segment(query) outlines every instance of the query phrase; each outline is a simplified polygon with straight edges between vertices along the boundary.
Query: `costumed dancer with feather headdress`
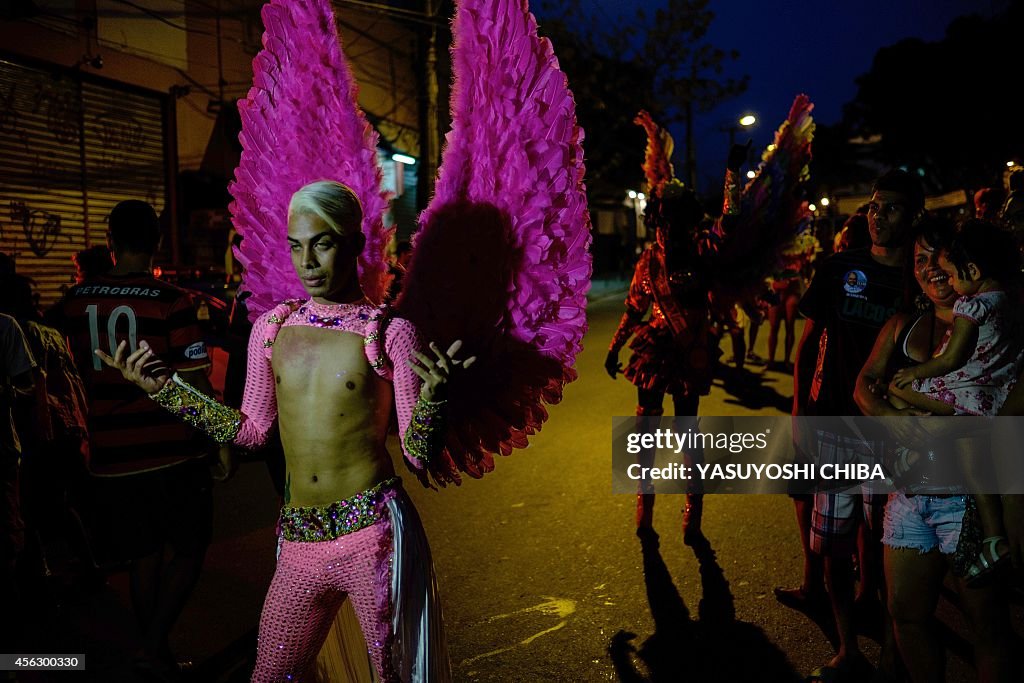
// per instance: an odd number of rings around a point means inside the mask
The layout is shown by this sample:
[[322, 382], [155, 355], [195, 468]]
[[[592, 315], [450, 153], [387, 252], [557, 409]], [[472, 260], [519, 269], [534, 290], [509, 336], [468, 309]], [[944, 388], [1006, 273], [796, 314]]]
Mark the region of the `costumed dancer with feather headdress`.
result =
[[[703, 212], [694, 194], [674, 179], [670, 160], [673, 140], [643, 111], [636, 119], [649, 133], [644, 168], [652, 194], [645, 219], [655, 230], [657, 242], [640, 256], [626, 301], [626, 310], [610, 346], [604, 367], [613, 379], [621, 372], [638, 387], [637, 416], [660, 416], [665, 393], [673, 395], [676, 416], [696, 416], [700, 397], [710, 392], [712, 352], [718, 352], [710, 337], [709, 314], [714, 301], [742, 300], [762, 287], [764, 278], [776, 267], [784, 247], [792, 241], [807, 209], [800, 195], [800, 184], [807, 178], [814, 127], [809, 98], [798, 95], [753, 178], [741, 190], [738, 173], [750, 145], [734, 145], [728, 155], [722, 217], [708, 229], [700, 227]], [[684, 542], [692, 544], [703, 538], [700, 529], [703, 497], [698, 483], [691, 479], [683, 519]], [[637, 500], [637, 529], [651, 527], [655, 494], [651, 481], [640, 481]], [[632, 335], [632, 355], [624, 373], [617, 355]], [[699, 451], [684, 455], [692, 460], [703, 456]], [[639, 456], [646, 461], [654, 458], [650, 451]]]
[[[672, 137], [654, 122], [646, 111], [641, 111], [635, 122], [647, 130], [648, 140], [644, 167], [651, 193], [645, 216], [646, 225], [655, 232], [656, 241], [639, 258], [625, 303], [627, 308], [611, 342], [604, 367], [614, 380], [620, 372], [638, 388], [637, 416], [662, 416], [665, 393], [672, 396], [676, 416], [696, 416], [700, 397], [709, 393], [711, 387], [713, 342], [709, 323], [709, 295], [713, 286], [720, 241], [720, 226], [702, 228], [705, 211], [694, 192], [675, 179], [670, 160], [673, 147]], [[701, 539], [703, 492], [698, 480], [690, 480], [683, 516], [683, 541], [690, 545]], [[739, 144], [731, 152], [726, 178], [724, 216], [733, 216], [739, 203], [738, 168], [746, 154], [747, 147]], [[637, 496], [637, 529], [651, 527], [654, 501], [653, 483], [642, 480]], [[617, 356], [631, 336], [632, 355], [624, 371]], [[690, 467], [704, 458], [701, 450], [684, 452], [684, 462]], [[641, 454], [645, 468], [653, 464], [653, 451]]]
[[[559, 401], [585, 330], [585, 298], [590, 276], [589, 221], [583, 179], [582, 132], [576, 124], [574, 103], [549, 41], [540, 39], [525, 2], [514, 0], [459, 0], [454, 24], [452, 123], [434, 197], [424, 213], [406, 289], [394, 310], [376, 306], [384, 294], [385, 198], [376, 161], [376, 135], [357, 106], [355, 85], [344, 59], [329, 0], [273, 0], [263, 8], [264, 48], [254, 62], [254, 86], [241, 104], [243, 155], [232, 186], [234, 226], [245, 238], [238, 252], [255, 322], [249, 344], [249, 365], [241, 411], [232, 410], [154, 369], [154, 355], [145, 343], [132, 353], [123, 346], [104, 359], [170, 411], [222, 442], [258, 448], [279, 428], [287, 468], [279, 560], [261, 616], [255, 683], [311, 679], [314, 661], [344, 599], [352, 601], [378, 681], [445, 682], [451, 675], [430, 552], [418, 517], [384, 447], [392, 412], [396, 415], [405, 465], [426, 485], [459, 483], [461, 471], [477, 478], [494, 468], [492, 455], [523, 447], [548, 416], [542, 404]], [[487, 262], [493, 275], [485, 284], [468, 270]], [[455, 357], [463, 341], [478, 354], [465, 360]], [[459, 390], [448, 392], [449, 378], [460, 374]], [[493, 59], [511, 47], [518, 51], [508, 59]], [[421, 333], [444, 343], [424, 346]]]

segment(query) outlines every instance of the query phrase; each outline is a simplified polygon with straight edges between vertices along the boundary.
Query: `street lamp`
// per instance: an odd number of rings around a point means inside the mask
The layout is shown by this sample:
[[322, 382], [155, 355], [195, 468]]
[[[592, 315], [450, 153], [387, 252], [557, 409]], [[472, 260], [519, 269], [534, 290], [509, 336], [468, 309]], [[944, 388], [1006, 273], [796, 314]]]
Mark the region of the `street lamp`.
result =
[[724, 125], [719, 128], [724, 132], [728, 132], [730, 148], [735, 144], [735, 136], [739, 128], [749, 128], [757, 123], [757, 119], [755, 115], [748, 113], [739, 118], [736, 122]]
[[635, 233], [639, 241], [646, 239], [646, 228], [644, 225], [642, 216], [646, 206], [646, 194], [631, 189], [627, 191], [627, 199], [624, 203], [633, 209], [635, 224]]

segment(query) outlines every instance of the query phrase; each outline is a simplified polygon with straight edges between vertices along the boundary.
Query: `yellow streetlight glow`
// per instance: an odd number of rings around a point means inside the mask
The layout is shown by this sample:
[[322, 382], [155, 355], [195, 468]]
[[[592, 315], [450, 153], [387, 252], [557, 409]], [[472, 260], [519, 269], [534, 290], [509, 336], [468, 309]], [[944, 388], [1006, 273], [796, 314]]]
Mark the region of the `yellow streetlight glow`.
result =
[[1013, 167], [1015, 164], [1015, 162], [1013, 161], [1007, 161], [1006, 164], [1007, 167]]
[[739, 119], [739, 124], [742, 126], [748, 127], [754, 124], [757, 120], [755, 116], [748, 113]]
[[814, 203], [808, 205], [808, 207], [811, 212], [815, 212], [817, 211], [817, 207]]
[[826, 197], [822, 197], [819, 202], [821, 206], [825, 207], [829, 206], [829, 199]]
[[773, 151], [776, 149], [776, 145], [774, 143], [770, 143], [767, 147], [767, 151]]
[[756, 173], [752, 170], [748, 170], [746, 174], [747, 178], [749, 179], [753, 179], [756, 175]]

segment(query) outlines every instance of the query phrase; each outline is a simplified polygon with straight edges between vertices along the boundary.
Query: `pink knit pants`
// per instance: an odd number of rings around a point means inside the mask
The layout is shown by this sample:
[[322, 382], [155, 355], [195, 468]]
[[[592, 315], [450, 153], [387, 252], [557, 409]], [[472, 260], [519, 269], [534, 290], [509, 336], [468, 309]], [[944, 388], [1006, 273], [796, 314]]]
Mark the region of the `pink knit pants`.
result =
[[276, 571], [267, 595], [260, 622], [256, 667], [252, 677], [252, 683], [277, 683], [305, 680], [327, 636], [338, 609], [346, 596], [352, 601], [378, 678], [383, 683], [399, 680], [391, 665], [392, 630], [391, 567], [393, 540], [390, 519], [386, 516], [377, 523], [331, 541], [313, 542], [283, 541]]

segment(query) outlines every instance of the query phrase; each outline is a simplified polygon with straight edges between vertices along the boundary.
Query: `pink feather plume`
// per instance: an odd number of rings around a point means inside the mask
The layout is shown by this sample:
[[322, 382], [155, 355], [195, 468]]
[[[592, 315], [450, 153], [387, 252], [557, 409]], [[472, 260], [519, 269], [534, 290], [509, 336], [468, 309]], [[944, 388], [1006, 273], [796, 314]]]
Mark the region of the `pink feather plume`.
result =
[[670, 160], [674, 149], [674, 141], [670, 134], [656, 123], [646, 110], [641, 110], [635, 118], [634, 123], [643, 127], [647, 134], [647, 143], [643, 167], [651, 196], [660, 196], [663, 186], [674, 179], [674, 170]]
[[349, 186], [361, 201], [364, 214], [362, 229], [368, 241], [359, 262], [360, 279], [365, 294], [376, 303], [383, 298], [386, 269], [384, 254], [389, 235], [382, 221], [387, 202], [376, 157], [377, 135], [357, 105], [357, 87], [344, 56], [329, 0], [271, 0], [261, 9], [264, 26], [263, 49], [253, 61], [254, 83], [246, 98], [240, 101], [242, 156], [230, 191], [234, 199], [230, 207], [235, 228], [245, 238], [236, 253], [245, 270], [242, 289], [252, 293], [247, 302], [251, 319], [286, 299], [307, 296], [291, 264], [287, 240], [287, 208], [292, 194], [304, 185], [317, 180], [335, 180]]

